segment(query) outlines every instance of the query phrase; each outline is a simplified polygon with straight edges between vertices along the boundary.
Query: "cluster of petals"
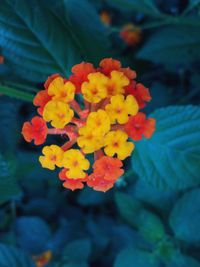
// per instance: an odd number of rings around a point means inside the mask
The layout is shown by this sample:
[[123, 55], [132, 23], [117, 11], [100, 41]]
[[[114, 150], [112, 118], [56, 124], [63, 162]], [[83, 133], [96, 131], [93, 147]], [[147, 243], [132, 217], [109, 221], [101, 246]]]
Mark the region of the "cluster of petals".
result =
[[152, 118], [146, 118], [146, 115], [140, 111], [151, 99], [148, 88], [136, 82], [136, 72], [129, 68], [122, 68], [120, 61], [109, 58], [104, 58], [96, 69], [91, 63], [83, 62], [72, 67], [72, 73], [70, 77], [65, 78], [58, 74], [54, 74], [48, 78], [44, 85], [44, 90], [39, 91], [35, 97], [33, 103], [37, 108], [38, 115], [32, 118], [31, 122], [25, 122], [22, 128], [22, 132], [24, 139], [28, 142], [34, 141], [35, 145], [40, 145], [44, 143], [48, 135], [61, 135], [63, 142], [62, 146], [55, 144], [43, 147], [42, 154], [39, 158], [42, 167], [51, 170], [61, 168], [59, 175], [64, 187], [72, 190], [81, 189], [86, 184], [95, 190], [104, 192], [112, 188], [114, 184], [124, 173], [122, 161], [131, 155], [135, 146], [133, 141], [140, 141], [143, 137], [150, 138], [155, 130], [155, 120]]

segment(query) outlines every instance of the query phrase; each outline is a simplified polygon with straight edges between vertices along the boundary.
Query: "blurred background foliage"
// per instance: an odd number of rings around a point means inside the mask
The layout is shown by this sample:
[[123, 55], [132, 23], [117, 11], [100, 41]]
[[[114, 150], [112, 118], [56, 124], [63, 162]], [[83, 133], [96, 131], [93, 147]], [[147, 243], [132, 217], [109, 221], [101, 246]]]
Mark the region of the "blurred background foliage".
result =
[[[5, 267], [100, 267], [163, 267], [200, 267], [200, 110], [199, 106], [200, 62], [200, 0], [58, 0], [0, 0], [0, 94], [0, 141], [0, 266]], [[121, 60], [125, 66], [129, 66], [137, 71], [139, 80], [150, 88], [153, 99], [145, 111], [157, 120], [157, 129], [151, 140], [138, 142], [131, 159], [126, 161], [126, 173], [117, 183], [115, 188], [104, 194], [86, 188], [81, 191], [70, 192], [62, 187], [55, 174], [44, 170], [39, 166], [38, 157], [41, 149], [24, 142], [20, 134], [22, 123], [33, 116], [35, 110], [31, 103], [35, 93], [43, 87], [43, 83], [50, 74], [57, 73], [69, 75], [72, 66], [84, 60], [96, 64], [104, 57], [111, 57]], [[125, 30], [128, 24], [131, 29]]]

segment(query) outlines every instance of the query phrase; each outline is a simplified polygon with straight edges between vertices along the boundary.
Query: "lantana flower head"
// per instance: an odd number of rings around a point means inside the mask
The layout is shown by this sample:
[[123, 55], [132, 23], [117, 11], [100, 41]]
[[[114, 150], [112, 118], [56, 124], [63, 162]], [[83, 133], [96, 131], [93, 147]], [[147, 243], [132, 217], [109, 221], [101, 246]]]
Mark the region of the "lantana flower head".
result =
[[[86, 184], [95, 190], [105, 192], [114, 186], [115, 183], [124, 173], [122, 161], [131, 155], [135, 146], [133, 141], [138, 141], [144, 138], [150, 138], [155, 130], [155, 119], [151, 118], [146, 118], [146, 115], [140, 111], [151, 99], [149, 91], [143, 84], [135, 82], [136, 72], [128, 67], [123, 68], [120, 61], [110, 58], [104, 58], [96, 69], [91, 63], [83, 62], [72, 67], [72, 73], [70, 77], [63, 77], [58, 74], [51, 75], [44, 84], [44, 89], [38, 92], [33, 101], [34, 105], [38, 107], [37, 109], [38, 115], [32, 118], [31, 122], [25, 122], [22, 128], [22, 133], [26, 141], [31, 143], [32, 139], [36, 145], [40, 145], [44, 143], [49, 135], [62, 135], [63, 145], [54, 144], [43, 147], [42, 154], [39, 158], [42, 167], [50, 170], [54, 170], [60, 167], [59, 177], [62, 182], [64, 187], [71, 190], [82, 189]], [[81, 94], [83, 99], [82, 103], [78, 103], [76, 99], [77, 94]]]
[[134, 46], [138, 44], [140, 42], [142, 33], [141, 29], [137, 26], [131, 23], [129, 23], [124, 25], [120, 33], [120, 36], [128, 46]]

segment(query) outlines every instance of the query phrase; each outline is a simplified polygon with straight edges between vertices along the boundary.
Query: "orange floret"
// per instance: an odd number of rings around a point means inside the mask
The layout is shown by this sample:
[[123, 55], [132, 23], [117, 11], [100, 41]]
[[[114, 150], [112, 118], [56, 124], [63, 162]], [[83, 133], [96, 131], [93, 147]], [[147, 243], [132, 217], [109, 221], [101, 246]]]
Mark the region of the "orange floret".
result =
[[125, 130], [126, 132], [133, 140], [138, 141], [142, 139], [142, 135], [144, 135], [147, 139], [150, 138], [155, 130], [155, 119], [152, 118], [146, 119], [146, 115], [143, 113], [140, 112], [134, 116], [131, 116], [125, 126]]
[[91, 63], [82, 62], [79, 64], [77, 64], [72, 67], [72, 74], [69, 79], [76, 87], [76, 93], [80, 93], [81, 91], [81, 86], [83, 82], [88, 81], [88, 74], [93, 73], [96, 71], [94, 67]]
[[45, 82], [44, 85], [45, 89], [48, 90], [48, 88], [51, 82], [56, 78], [60, 76], [59, 74], [54, 74], [50, 76], [49, 76]]
[[101, 68], [101, 72], [105, 74], [106, 75], [110, 75], [110, 73], [114, 70], [120, 70], [121, 66], [121, 65], [120, 61], [110, 58], [105, 58], [102, 60], [101, 61], [99, 65]]
[[83, 189], [84, 185], [84, 184], [82, 183], [87, 181], [87, 176], [83, 179], [84, 178], [71, 179], [66, 175], [67, 169], [63, 168], [59, 174], [59, 179], [63, 181], [63, 185], [64, 187], [73, 191], [77, 189]]
[[43, 115], [43, 111], [45, 106], [51, 99], [51, 98], [48, 94], [47, 90], [42, 90], [38, 92], [35, 97], [33, 101], [33, 103], [34, 105], [40, 107], [37, 109], [38, 113], [38, 114]]
[[123, 165], [122, 161], [116, 158], [108, 157], [109, 156], [104, 156], [94, 162], [93, 168], [96, 173], [98, 173], [103, 176], [105, 180], [112, 181], [116, 181], [124, 172], [124, 170], [120, 168], [123, 166]]
[[146, 88], [143, 84], [139, 83], [137, 83], [134, 81], [132, 81], [125, 89], [125, 93], [129, 95], [129, 94], [133, 95], [136, 99], [138, 103], [140, 109], [144, 108], [146, 105], [145, 101], [146, 102], [150, 102], [151, 100], [152, 99], [148, 88]]
[[31, 142], [33, 139], [35, 145], [39, 145], [44, 143], [46, 139], [48, 129], [46, 125], [46, 122], [41, 118], [37, 116], [36, 116], [32, 118], [31, 123], [30, 122], [26, 122], [23, 124], [22, 133], [22, 134], [27, 142]]
[[114, 184], [115, 181], [111, 181], [107, 180], [104, 179], [104, 175], [103, 177], [102, 175], [95, 172], [88, 176], [87, 183], [88, 186], [93, 188], [94, 190], [99, 191], [105, 192], [112, 188]]
[[120, 36], [128, 46], [133, 46], [139, 43], [141, 39], [141, 36], [142, 32], [140, 28], [135, 25], [130, 23], [130, 24], [123, 25], [125, 26], [123, 27], [121, 33], [120, 31]]

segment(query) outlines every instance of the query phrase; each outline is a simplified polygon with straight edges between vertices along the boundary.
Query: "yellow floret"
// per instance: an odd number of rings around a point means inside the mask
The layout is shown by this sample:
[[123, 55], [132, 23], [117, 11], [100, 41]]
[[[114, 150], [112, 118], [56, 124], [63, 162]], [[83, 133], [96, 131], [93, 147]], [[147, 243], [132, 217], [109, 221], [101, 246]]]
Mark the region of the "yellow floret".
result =
[[127, 142], [128, 136], [126, 133], [120, 130], [116, 130], [118, 131], [112, 131], [108, 133], [105, 137], [105, 146], [104, 150], [106, 154], [107, 155], [112, 157], [113, 156], [117, 153], [117, 157], [121, 160], [123, 160], [129, 156], [130, 156], [134, 148], [134, 144], [131, 142]]
[[87, 154], [90, 153], [92, 153], [98, 150], [103, 147], [104, 143], [103, 140], [103, 136], [99, 135], [95, 135], [92, 129], [86, 126], [84, 126], [80, 128], [79, 131], [80, 136], [77, 139], [77, 144], [81, 147], [83, 152]]
[[48, 122], [51, 121], [51, 124], [53, 127], [62, 129], [65, 126], [70, 122], [74, 115], [74, 111], [71, 109], [70, 109], [69, 105], [63, 102], [59, 101], [51, 100], [53, 101], [50, 101], [46, 104], [43, 112], [43, 116], [44, 120]]
[[110, 104], [106, 105], [105, 109], [110, 118], [112, 124], [113, 124], [117, 121], [120, 124], [124, 124], [128, 121], [129, 115], [136, 115], [139, 109], [138, 104], [136, 100], [133, 95], [128, 95], [125, 100], [123, 95], [117, 95], [111, 97]]
[[97, 103], [99, 102], [106, 97], [107, 97], [107, 94], [106, 85], [108, 81], [108, 77], [107, 77], [103, 74], [99, 72], [95, 73], [90, 73], [88, 76], [88, 78], [89, 82], [84, 82], [82, 85], [81, 90], [83, 94], [84, 99], [91, 103]]
[[52, 98], [53, 100], [62, 101], [67, 103], [71, 102], [74, 98], [75, 94], [75, 87], [73, 83], [69, 81], [65, 83], [64, 82], [63, 78], [59, 77], [57, 77], [51, 82], [48, 88], [48, 94], [53, 97]]
[[123, 94], [124, 92], [124, 87], [128, 85], [129, 85], [130, 81], [129, 80], [122, 72], [113, 70], [111, 73], [111, 77], [108, 82], [107, 85], [107, 93], [108, 97], [110, 97], [119, 94]]
[[40, 156], [39, 159], [40, 162], [43, 168], [48, 168], [46, 169], [54, 170], [55, 168], [55, 166], [62, 167], [63, 154], [64, 152], [59, 146], [55, 145], [50, 145], [52, 146], [45, 146], [42, 150], [42, 152], [44, 156]]
[[104, 110], [100, 109], [99, 110], [95, 112], [91, 112], [88, 117], [86, 123], [87, 127], [91, 129], [92, 133], [95, 135], [103, 135], [107, 133], [110, 129], [110, 119], [108, 115]]
[[75, 149], [71, 149], [65, 152], [64, 151], [63, 162], [62, 161], [63, 165], [67, 170], [66, 173], [67, 177], [72, 179], [85, 178], [86, 174], [84, 171], [89, 169], [90, 164], [89, 162], [80, 151], [81, 150]]

